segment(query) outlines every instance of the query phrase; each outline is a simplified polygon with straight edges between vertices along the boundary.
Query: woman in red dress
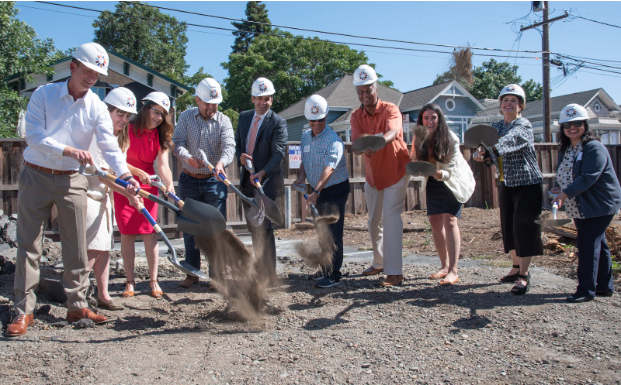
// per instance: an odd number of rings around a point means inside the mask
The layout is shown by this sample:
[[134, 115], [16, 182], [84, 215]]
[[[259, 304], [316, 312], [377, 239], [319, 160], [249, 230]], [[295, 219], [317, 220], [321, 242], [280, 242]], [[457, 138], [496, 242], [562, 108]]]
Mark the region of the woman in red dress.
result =
[[[129, 125], [129, 147], [127, 151], [127, 161], [130, 171], [141, 183], [140, 188], [157, 196], [158, 188], [150, 186], [149, 176], [155, 174], [154, 161], [158, 161], [158, 174], [169, 190], [174, 192], [172, 174], [169, 165], [169, 158], [168, 153], [173, 144], [171, 140], [174, 129], [170, 121], [169, 112], [170, 102], [168, 96], [161, 92], [152, 92], [142, 100], [144, 104], [138, 113], [133, 123]], [[158, 265], [158, 243], [157, 234], [141, 213], [131, 206], [125, 196], [115, 193], [115, 215], [118, 227], [121, 234], [121, 250], [126, 272], [126, 287], [122, 297], [130, 297], [134, 296], [135, 279], [134, 278], [135, 242], [137, 234], [141, 234], [144, 244], [149, 268], [151, 295], [158, 299], [162, 297], [163, 293], [157, 281]], [[158, 204], [148, 200], [144, 200], [144, 206], [157, 221]]]

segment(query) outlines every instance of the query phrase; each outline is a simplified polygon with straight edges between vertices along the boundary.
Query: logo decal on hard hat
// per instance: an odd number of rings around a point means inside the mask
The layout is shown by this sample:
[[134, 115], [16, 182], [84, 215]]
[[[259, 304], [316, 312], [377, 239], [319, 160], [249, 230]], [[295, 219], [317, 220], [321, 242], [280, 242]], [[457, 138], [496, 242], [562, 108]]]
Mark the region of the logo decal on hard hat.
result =
[[212, 89], [211, 91], [210, 89], [210, 96], [213, 100], [214, 99], [218, 98], [219, 95], [216, 89]]
[[577, 113], [576, 109], [573, 107], [571, 107], [566, 110], [566, 114], [569, 118], [574, 117]]
[[267, 91], [267, 85], [266, 87], [265, 83], [261, 83], [258, 87], [259, 91], [263, 92]]
[[162, 100], [162, 105], [164, 105], [167, 109], [169, 106], [169, 101], [165, 99]]
[[364, 69], [360, 71], [359, 75], [359, 79], [363, 81], [368, 79], [368, 76], [365, 70]]
[[130, 107], [134, 107], [136, 102], [135, 103], [135, 99], [132, 97], [128, 97], [127, 100], [127, 106]]
[[315, 115], [319, 114], [320, 110], [318, 106], [316, 105], [312, 106], [311, 105], [310, 110], [311, 114]]
[[504, 89], [508, 92], [514, 92], [516, 90], [514, 86], [512, 85], [508, 86]]
[[97, 55], [95, 62], [97, 66], [102, 67], [106, 67], [107, 63], [104, 55], [100, 54], [101, 55]]

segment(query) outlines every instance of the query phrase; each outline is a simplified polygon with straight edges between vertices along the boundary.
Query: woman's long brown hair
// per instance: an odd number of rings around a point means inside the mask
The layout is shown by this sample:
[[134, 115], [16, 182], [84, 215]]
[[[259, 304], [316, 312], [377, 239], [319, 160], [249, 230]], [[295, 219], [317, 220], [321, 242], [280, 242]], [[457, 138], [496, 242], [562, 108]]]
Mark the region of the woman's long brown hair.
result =
[[[114, 135], [116, 135], [117, 136], [118, 144], [122, 152], [124, 153], [126, 152], [129, 145], [128, 124], [126, 124], [123, 130]], [[112, 113], [118, 109], [117, 107], [111, 105], [106, 103], [109, 112]]]
[[[174, 128], [170, 120], [170, 115], [165, 112], [164, 118], [157, 128], [159, 136], [159, 143], [162, 151], [173, 147], [172, 139]], [[134, 134], [138, 137], [140, 137], [146, 128], [148, 120], [150, 119], [150, 107], [158, 104], [148, 101], [147, 101], [138, 112], [132, 123]]]

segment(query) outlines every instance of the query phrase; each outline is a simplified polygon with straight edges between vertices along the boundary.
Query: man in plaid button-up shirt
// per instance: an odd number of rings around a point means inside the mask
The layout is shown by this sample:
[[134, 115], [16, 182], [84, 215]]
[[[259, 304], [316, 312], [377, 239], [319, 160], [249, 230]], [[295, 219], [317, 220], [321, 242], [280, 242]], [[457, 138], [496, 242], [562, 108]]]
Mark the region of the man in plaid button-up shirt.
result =
[[[214, 79], [208, 78], [200, 82], [196, 89], [196, 100], [197, 107], [184, 111], [180, 116], [173, 137], [175, 146], [173, 154], [183, 162], [183, 169], [179, 179], [178, 191], [181, 199], [189, 198], [215, 206], [226, 219], [226, 208], [227, 188], [216, 175], [222, 174], [227, 176], [223, 169], [232, 162], [235, 151], [234, 133], [230, 119], [218, 110], [218, 104], [223, 100], [220, 85]], [[185, 261], [200, 270], [200, 252], [196, 247], [193, 235], [184, 233], [184, 240], [186, 252]], [[215, 175], [210, 172], [208, 168], [198, 160], [199, 150], [204, 150], [210, 163], [214, 165]], [[195, 277], [188, 275], [185, 280], [180, 283], [181, 287], [190, 287], [199, 280]], [[210, 266], [209, 273], [211, 277], [214, 273]]]

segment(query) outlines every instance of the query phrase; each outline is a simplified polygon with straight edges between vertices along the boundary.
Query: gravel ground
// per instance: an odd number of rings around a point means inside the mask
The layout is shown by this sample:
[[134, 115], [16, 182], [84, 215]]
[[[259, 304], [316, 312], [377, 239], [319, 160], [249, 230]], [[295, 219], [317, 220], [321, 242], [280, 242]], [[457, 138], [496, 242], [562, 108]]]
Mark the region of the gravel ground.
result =
[[[101, 311], [112, 319], [108, 324], [94, 327], [86, 323], [72, 326], [65, 323], [66, 308], [41, 296], [38, 302], [34, 325], [24, 337], [0, 339], [0, 383], [76, 383], [126, 384], [133, 383], [217, 384], [460, 384], [477, 383], [556, 384], [579, 383], [621, 384], [621, 295], [576, 305], [567, 304], [563, 299], [576, 288], [566, 261], [555, 267], [542, 262], [533, 268], [533, 284], [530, 292], [522, 297], [509, 294], [511, 284], [500, 284], [497, 279], [506, 273], [509, 261], [498, 253], [469, 256], [460, 263], [460, 283], [452, 287], [441, 287], [427, 277], [438, 269], [437, 256], [426, 256], [416, 253], [405, 258], [404, 273], [407, 278], [403, 286], [388, 289], [377, 286], [382, 276], [364, 277], [359, 274], [368, 264], [346, 257], [343, 271], [347, 274], [340, 286], [321, 290], [306, 278], [310, 271], [297, 256], [279, 257], [281, 285], [267, 293], [266, 313], [258, 323], [241, 322], [219, 294], [202, 283], [187, 290], [176, 287], [182, 276], [162, 259], [160, 279], [165, 295], [161, 301], [148, 297], [148, 279], [138, 283], [136, 297], [122, 300], [127, 309], [119, 312]], [[0, 278], [0, 321], [6, 326], [11, 304], [13, 275], [3, 274]], [[123, 270], [116, 268], [114, 256], [110, 291], [118, 297], [123, 289]], [[488, 234], [479, 230], [480, 242], [494, 244], [492, 228]], [[464, 214], [463, 228], [479, 226], [481, 218], [472, 216], [471, 224]], [[426, 235], [414, 233], [413, 240]]]

